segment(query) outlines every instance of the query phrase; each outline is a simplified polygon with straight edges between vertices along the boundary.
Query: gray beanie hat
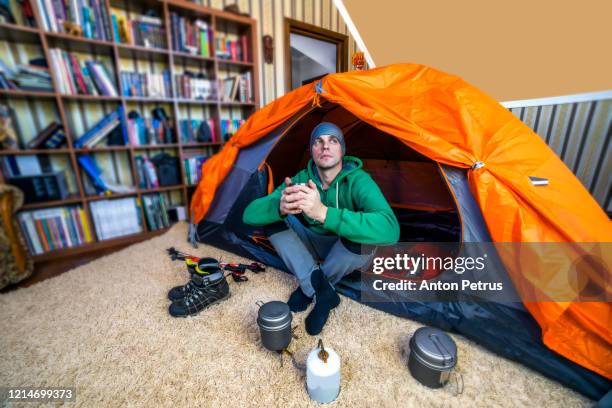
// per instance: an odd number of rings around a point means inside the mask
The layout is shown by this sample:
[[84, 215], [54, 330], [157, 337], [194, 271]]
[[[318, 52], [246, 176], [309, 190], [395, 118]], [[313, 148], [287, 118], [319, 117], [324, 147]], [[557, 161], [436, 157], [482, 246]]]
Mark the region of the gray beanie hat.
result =
[[339, 127], [332, 123], [328, 122], [321, 122], [314, 128], [311, 134], [310, 141], [310, 150], [312, 153], [312, 148], [317, 138], [324, 135], [328, 135], [333, 136], [337, 138], [341, 145], [343, 155], [345, 152], [345, 144], [344, 137], [342, 131]]

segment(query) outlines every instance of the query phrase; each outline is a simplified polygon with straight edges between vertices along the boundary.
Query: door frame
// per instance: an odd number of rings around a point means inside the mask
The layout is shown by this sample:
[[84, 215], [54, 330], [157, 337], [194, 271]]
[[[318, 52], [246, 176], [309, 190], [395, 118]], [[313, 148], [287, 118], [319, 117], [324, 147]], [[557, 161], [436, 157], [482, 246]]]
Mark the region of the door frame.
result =
[[292, 78], [291, 63], [290, 40], [290, 34], [293, 33], [332, 43], [337, 46], [336, 65], [337, 72], [346, 72], [348, 69], [348, 36], [310, 24], [288, 18], [284, 18], [285, 34], [285, 40], [284, 44], [285, 50], [285, 92], [291, 91]]

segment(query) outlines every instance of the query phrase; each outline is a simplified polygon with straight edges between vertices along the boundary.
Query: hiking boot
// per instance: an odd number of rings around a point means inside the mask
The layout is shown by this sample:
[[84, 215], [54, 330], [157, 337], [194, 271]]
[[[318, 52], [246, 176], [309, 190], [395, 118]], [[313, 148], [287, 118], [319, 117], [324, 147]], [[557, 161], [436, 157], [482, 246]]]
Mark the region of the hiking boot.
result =
[[229, 287], [222, 270], [204, 277], [197, 274], [193, 276], [191, 281], [192, 285], [189, 291], [185, 291], [185, 296], [181, 299], [172, 303], [169, 308], [170, 315], [174, 317], [184, 317], [197, 314], [209, 306], [226, 299], [230, 296]]
[[190, 279], [186, 285], [177, 286], [172, 288], [168, 293], [168, 299], [175, 302], [184, 298], [187, 294], [193, 290], [194, 286], [193, 280], [195, 276], [207, 276], [220, 270], [218, 266], [218, 261], [213, 258], [201, 258], [197, 264], [187, 264], [190, 275]]
[[190, 273], [190, 279], [186, 285], [177, 286], [172, 288], [168, 293], [168, 299], [174, 302], [181, 300], [189, 293], [192, 291], [195, 285], [193, 282], [194, 275], [196, 275], [195, 271], [194, 273]]

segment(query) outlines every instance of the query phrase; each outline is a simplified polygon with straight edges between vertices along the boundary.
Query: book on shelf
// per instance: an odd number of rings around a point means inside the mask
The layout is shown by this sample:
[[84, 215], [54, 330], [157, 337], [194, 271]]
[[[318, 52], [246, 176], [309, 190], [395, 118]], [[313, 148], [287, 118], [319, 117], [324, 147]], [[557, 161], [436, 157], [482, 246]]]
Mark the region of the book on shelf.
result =
[[4, 61], [0, 59], [0, 89], [17, 90], [45, 92], [53, 92], [53, 87], [48, 67], [31, 64], [33, 63], [16, 65], [15, 69], [11, 69]]
[[216, 134], [214, 119], [207, 119], [203, 120], [199, 119], [183, 119], [179, 121], [179, 130], [182, 143], [215, 143], [219, 141]]
[[117, 90], [113, 78], [102, 62], [93, 60], [86, 60], [83, 65], [75, 55], [62, 50], [58, 48], [50, 48], [49, 52], [52, 70], [60, 93], [71, 95], [118, 96]]
[[84, 37], [90, 39], [94, 39], [108, 41], [112, 41], [112, 31], [109, 16], [105, 2], [101, 0], [35, 0], [35, 4], [39, 11], [44, 30], [51, 32], [72, 34], [76, 31]]
[[2, 169], [3, 173], [6, 177], [25, 176], [34, 176], [53, 172], [60, 169], [54, 168], [49, 155], [6, 155], [2, 161]]
[[75, 206], [68, 206], [66, 207], [60, 207], [29, 211], [23, 211], [18, 214], [18, 219], [30, 250], [32, 254], [36, 255], [55, 250], [73, 247], [85, 244], [93, 241], [92, 233], [84, 211], [81, 207]]
[[73, 145], [77, 148], [91, 148], [103, 141], [104, 137], [108, 135], [116, 129], [120, 132], [123, 140], [123, 145], [128, 145], [128, 137], [126, 128], [123, 117], [123, 107], [119, 106], [117, 109], [108, 114], [100, 120], [91, 128], [81, 136], [74, 141]]
[[183, 162], [185, 173], [185, 183], [188, 185], [194, 185], [198, 183], [201, 177], [201, 168], [203, 164], [209, 157], [202, 155], [195, 155], [190, 157], [183, 160]]
[[69, 195], [68, 188], [66, 182], [64, 171], [55, 171], [50, 173], [45, 173], [37, 175], [20, 175], [9, 177], [8, 182], [23, 191], [25, 199], [25, 203], [34, 203], [66, 199]]
[[163, 194], [157, 194], [143, 195], [142, 198], [143, 209], [145, 214], [145, 217], [149, 230], [154, 231], [162, 228], [166, 228], [170, 226], [170, 221], [166, 201]]
[[154, 15], [137, 15], [129, 18], [125, 11], [117, 8], [111, 8], [111, 19], [114, 30], [114, 39], [115, 43], [143, 46], [149, 48], [158, 48], [162, 49], [166, 48], [166, 33], [164, 27], [162, 18]]
[[172, 43], [173, 50], [180, 52], [184, 52], [193, 55], [205, 57], [211, 57], [211, 47], [213, 34], [208, 22], [198, 19], [192, 21], [171, 11], [170, 16]]
[[252, 73], [249, 71], [242, 74], [232, 77], [220, 80], [219, 89], [222, 90], [221, 100], [225, 102], [234, 102], [236, 101], [245, 103], [249, 103], [253, 102], [252, 83]]
[[139, 181], [138, 188], [145, 189], [156, 188], [160, 186], [155, 166], [149, 158], [145, 156], [135, 156], [137, 171]]
[[249, 54], [248, 39], [246, 35], [242, 35], [235, 39], [231, 39], [230, 36], [217, 32], [215, 38], [215, 53], [217, 58], [219, 58], [237, 62], [249, 62]]
[[215, 101], [217, 97], [217, 81], [208, 78], [202, 73], [194, 73], [186, 70], [184, 74], [175, 74], [175, 84], [178, 95], [180, 98], [196, 100]]
[[151, 158], [144, 156], [136, 156], [136, 169], [139, 182], [138, 186], [142, 189], [149, 189], [167, 186], [174, 186], [180, 184], [180, 178], [179, 173], [180, 171], [178, 158], [167, 153], [160, 153]]
[[135, 112], [130, 112], [127, 121], [127, 130], [129, 142], [131, 146], [150, 145], [159, 145], [173, 143], [172, 129], [170, 121], [163, 121], [156, 118], [144, 118]]
[[170, 98], [172, 95], [171, 89], [170, 70], [165, 70], [161, 73], [143, 73], [123, 71], [120, 74], [120, 78], [123, 90], [123, 95], [133, 97], [155, 97]]
[[142, 229], [140, 211], [135, 197], [128, 197], [119, 199], [94, 201], [90, 202], [90, 209], [96, 235], [100, 241], [127, 235], [141, 233]]
[[221, 133], [223, 140], [226, 141], [246, 122], [242, 119], [221, 119], [220, 121]]
[[36, 135], [27, 145], [27, 148], [32, 149], [53, 149], [58, 148], [66, 142], [65, 132], [62, 125], [59, 122], [53, 121]]
[[77, 160], [93, 185], [93, 187], [98, 194], [123, 193], [130, 193], [136, 191], [133, 187], [121, 185], [112, 182], [108, 179], [92, 157], [87, 154], [82, 154], [77, 156]]
[[32, 6], [29, 0], [23, 0], [19, 1], [13, 0], [6, 0], [0, 4], [0, 23], [8, 23], [22, 26], [35, 27], [36, 25], [35, 18], [33, 13]]

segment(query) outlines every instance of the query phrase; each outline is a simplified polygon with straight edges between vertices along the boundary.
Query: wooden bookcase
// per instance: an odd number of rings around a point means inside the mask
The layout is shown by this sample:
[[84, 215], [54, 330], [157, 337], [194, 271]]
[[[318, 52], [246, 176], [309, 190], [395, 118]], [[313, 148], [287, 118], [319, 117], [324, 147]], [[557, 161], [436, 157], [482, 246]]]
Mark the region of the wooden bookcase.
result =
[[[55, 78], [51, 75], [54, 92], [38, 92], [0, 89], [0, 102], [15, 98], [45, 100], [55, 103], [58, 115], [67, 137], [67, 147], [51, 149], [0, 150], [0, 160], [10, 155], [67, 155], [79, 192], [63, 200], [26, 204], [21, 210], [27, 210], [69, 205], [80, 205], [84, 210], [94, 238], [94, 242], [74, 247], [48, 252], [34, 256], [35, 262], [45, 262], [58, 257], [68, 257], [108, 248], [142, 240], [163, 233], [165, 229], [150, 231], [146, 222], [142, 204], [142, 195], [151, 193], [178, 192], [182, 197], [182, 203], [187, 209], [196, 186], [184, 184], [185, 174], [183, 160], [191, 152], [201, 150], [216, 152], [225, 142], [203, 143], [183, 143], [180, 136], [179, 121], [182, 111], [205, 106], [215, 122], [215, 133], [222, 138], [220, 124], [222, 112], [235, 109], [244, 120], [259, 107], [259, 74], [256, 21], [248, 17], [225, 12], [182, 0], [103, 0], [102, 4], [111, 16], [111, 7], [128, 11], [141, 10], [150, 7], [160, 11], [166, 35], [166, 48], [155, 48], [124, 44], [44, 31], [38, 9], [34, 7], [37, 28], [12, 24], [0, 23], [0, 41], [34, 44], [39, 45], [50, 67], [50, 48], [58, 47], [66, 50], [97, 55], [102, 51], [107, 52], [112, 62], [119, 97], [80, 95], [65, 95], [60, 93]], [[96, 104], [112, 104], [123, 107], [123, 114], [127, 115], [130, 106], [137, 104], [141, 111], [154, 108], [159, 104], [170, 107], [173, 125], [173, 137], [176, 143], [138, 146], [110, 146], [86, 148], [74, 148], [73, 141], [80, 135], [72, 134], [68, 116], [70, 104], [79, 101]], [[247, 36], [249, 62], [233, 61], [216, 57], [214, 38], [211, 44], [211, 58], [175, 51], [172, 45], [170, 12], [176, 12], [193, 19], [202, 18], [207, 20], [215, 36], [229, 26]], [[217, 91], [217, 99], [212, 101], [188, 100], [178, 97], [174, 73], [190, 64], [202, 66], [217, 79], [229, 71], [237, 73], [251, 71], [253, 103], [222, 101], [222, 91]], [[115, 152], [127, 154], [129, 158], [129, 168], [136, 190], [130, 193], [106, 195], [88, 195], [84, 187], [82, 171], [77, 160], [77, 154]], [[95, 236], [94, 221], [88, 204], [94, 201], [120, 197], [136, 197], [139, 204], [141, 221], [143, 228], [142, 233], [100, 241]], [[123, 96], [120, 63], [122, 59], [163, 62], [169, 69], [173, 96], [169, 98], [148, 98]], [[138, 178], [135, 156], [147, 150], [173, 151], [179, 159], [181, 184], [150, 189], [139, 189], [137, 182]], [[0, 173], [0, 182], [7, 182], [5, 175]]]

